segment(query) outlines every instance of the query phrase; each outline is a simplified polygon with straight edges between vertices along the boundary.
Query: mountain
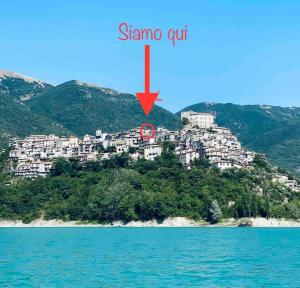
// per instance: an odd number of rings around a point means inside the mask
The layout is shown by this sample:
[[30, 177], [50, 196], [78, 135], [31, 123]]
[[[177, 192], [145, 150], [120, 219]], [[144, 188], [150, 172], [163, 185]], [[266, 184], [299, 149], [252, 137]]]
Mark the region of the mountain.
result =
[[[107, 88], [74, 80], [55, 86], [17, 73], [0, 70], [0, 144], [12, 136], [18, 136], [23, 137], [29, 134], [38, 133], [48, 134], [53, 133], [60, 135], [72, 133], [81, 136], [85, 134], [94, 134], [96, 129], [101, 129], [108, 132], [124, 130], [139, 126], [144, 123], [151, 123], [156, 126], [163, 126], [169, 129], [176, 129], [180, 127], [179, 112], [175, 115], [160, 107], [155, 105], [149, 117], [145, 116], [139, 103], [134, 95], [123, 93]], [[300, 108], [294, 107], [287, 108], [274, 106], [260, 105], [245, 105], [206, 103], [199, 103], [182, 109], [202, 112], [217, 112], [216, 122], [220, 125], [230, 128], [239, 138], [243, 145], [255, 151], [265, 153], [274, 164], [300, 172]]]
[[179, 116], [181, 111], [191, 110], [197, 112], [216, 112], [216, 121], [219, 125], [227, 127], [233, 131], [238, 137], [242, 144], [255, 151], [265, 153], [272, 162], [286, 168], [300, 171], [300, 108], [296, 107], [282, 107], [266, 105], [237, 105], [229, 103], [225, 104], [215, 103], [199, 103], [185, 108], [177, 113]]
[[0, 94], [6, 94], [11, 96], [21, 101], [25, 101], [35, 96], [36, 94], [46, 90], [49, 88], [53, 87], [53, 86], [45, 82], [38, 80], [32, 78], [18, 73], [2, 70], [0, 70]]
[[135, 96], [124, 93], [120, 93], [114, 90], [97, 86], [93, 84], [89, 84], [78, 81], [69, 81], [58, 86], [54, 86], [45, 82], [17, 73], [8, 71], [0, 70], [0, 148], [9, 137], [17, 136], [22, 137], [32, 134], [47, 134], [54, 133], [59, 135], [72, 133], [81, 136], [85, 134], [94, 134], [97, 129], [102, 129], [109, 132], [123, 130], [139, 126], [144, 123], [150, 122], [156, 126], [163, 126], [170, 129], [175, 129], [179, 127], [180, 123], [179, 118], [166, 110], [158, 106], [154, 107], [150, 117], [144, 116], [143, 112]]
[[58, 123], [45, 117], [32, 112], [24, 103], [25, 99], [32, 97], [38, 93], [51, 87], [49, 84], [18, 74], [10, 72], [0, 71], [0, 147], [3, 147], [9, 137], [13, 137], [18, 136], [23, 137], [32, 134], [46, 133], [47, 134], [55, 133], [60, 135], [65, 134], [70, 134], [69, 130], [64, 128]]
[[42, 92], [25, 102], [33, 110], [31, 111], [52, 119], [80, 136], [87, 134], [95, 133], [96, 129], [101, 129], [108, 132], [123, 130], [139, 126], [144, 123], [150, 122], [156, 126], [163, 126], [170, 129], [175, 129], [179, 127], [180, 123], [179, 118], [170, 112], [160, 107], [155, 105], [149, 117], [145, 116], [141, 107], [136, 97], [130, 94], [120, 93], [114, 90], [97, 86], [93, 84], [89, 84], [74, 80], [72, 80]]
[[61, 125], [47, 118], [40, 115], [34, 113], [25, 105], [20, 104], [17, 100], [13, 99], [7, 95], [0, 93], [0, 140], [2, 143], [8, 139], [9, 137], [16, 136], [24, 137], [30, 134], [52, 134], [52, 133], [60, 135], [66, 135], [71, 133]]

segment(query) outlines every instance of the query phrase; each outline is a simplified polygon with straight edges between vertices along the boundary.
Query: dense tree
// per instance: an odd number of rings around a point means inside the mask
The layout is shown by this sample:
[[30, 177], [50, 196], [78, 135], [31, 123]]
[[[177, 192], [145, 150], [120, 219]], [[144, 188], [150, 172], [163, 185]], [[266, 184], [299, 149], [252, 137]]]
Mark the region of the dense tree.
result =
[[[267, 171], [268, 167], [258, 161], [254, 169], [250, 170], [234, 169], [223, 171], [216, 169], [211, 169], [205, 159], [195, 161], [190, 170], [183, 168], [174, 153], [165, 148], [161, 156], [152, 161], [140, 160], [132, 162], [127, 154], [118, 155], [106, 161], [101, 162], [95, 161], [81, 163], [73, 159], [58, 159], [55, 163], [52, 174], [45, 178], [29, 179], [13, 179], [9, 174], [0, 174], [0, 219], [22, 219], [25, 223], [37, 218], [103, 222], [140, 220], [144, 221], [154, 219], [161, 221], [167, 217], [180, 216], [196, 219], [204, 219], [213, 223], [219, 222], [221, 218], [239, 217], [283, 217], [296, 219], [300, 217], [300, 196], [272, 181]], [[258, 186], [263, 188], [263, 194], [256, 194]]]
[[187, 119], [189, 118], [183, 117], [181, 121], [181, 124], [184, 126], [190, 124], [189, 120]]

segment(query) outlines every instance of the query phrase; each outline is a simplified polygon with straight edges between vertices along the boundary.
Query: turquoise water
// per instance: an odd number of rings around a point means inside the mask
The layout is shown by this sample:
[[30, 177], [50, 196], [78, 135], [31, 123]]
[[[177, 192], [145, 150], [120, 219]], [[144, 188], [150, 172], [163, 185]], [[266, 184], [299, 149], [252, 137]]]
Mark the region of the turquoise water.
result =
[[300, 229], [291, 228], [142, 228], [0, 228], [0, 287], [136, 287], [300, 287]]

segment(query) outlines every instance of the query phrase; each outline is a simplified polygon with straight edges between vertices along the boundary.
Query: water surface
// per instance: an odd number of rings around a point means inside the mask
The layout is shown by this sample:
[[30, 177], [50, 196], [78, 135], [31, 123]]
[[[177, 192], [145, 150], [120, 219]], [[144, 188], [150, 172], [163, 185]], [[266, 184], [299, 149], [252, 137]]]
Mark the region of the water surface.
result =
[[133, 287], [300, 287], [300, 229], [294, 228], [0, 228], [0, 287]]

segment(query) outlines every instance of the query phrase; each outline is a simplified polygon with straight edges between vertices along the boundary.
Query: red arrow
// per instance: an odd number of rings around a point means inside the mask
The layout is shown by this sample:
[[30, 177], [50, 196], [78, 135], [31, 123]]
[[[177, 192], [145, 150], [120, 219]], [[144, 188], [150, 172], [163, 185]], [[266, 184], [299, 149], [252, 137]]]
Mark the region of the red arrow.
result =
[[136, 95], [147, 117], [151, 111], [153, 107], [154, 103], [157, 99], [159, 92], [150, 92], [150, 45], [145, 45], [145, 92], [137, 92]]

